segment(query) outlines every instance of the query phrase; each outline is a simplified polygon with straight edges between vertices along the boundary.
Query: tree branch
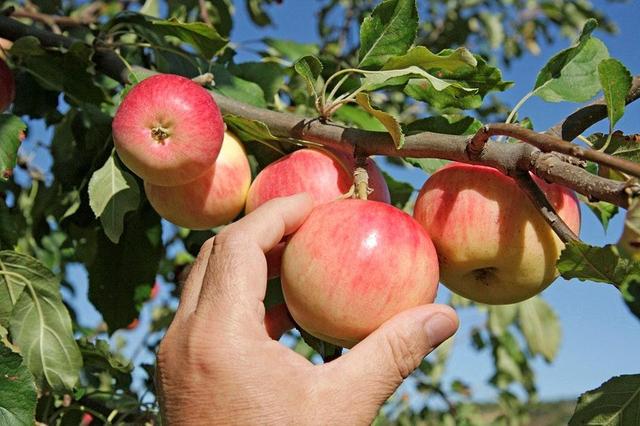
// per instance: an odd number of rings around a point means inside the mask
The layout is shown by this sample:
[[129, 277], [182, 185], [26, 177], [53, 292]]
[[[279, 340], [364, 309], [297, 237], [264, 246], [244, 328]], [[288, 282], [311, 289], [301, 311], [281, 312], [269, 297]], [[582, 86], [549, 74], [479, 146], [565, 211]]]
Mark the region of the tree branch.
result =
[[640, 164], [606, 154], [602, 152], [589, 148], [585, 148], [563, 140], [549, 134], [536, 132], [532, 130], [512, 124], [497, 123], [483, 126], [473, 137], [469, 143], [470, 156], [474, 158], [481, 152], [484, 145], [491, 136], [501, 135], [513, 137], [532, 145], [544, 152], [556, 152], [572, 156], [579, 159], [592, 161], [618, 170], [640, 178]]
[[[437, 158], [468, 163], [488, 165], [512, 176], [519, 170], [529, 170], [546, 181], [564, 185], [591, 198], [609, 202], [624, 208], [628, 207], [630, 197], [640, 195], [640, 184], [620, 182], [593, 175], [580, 167], [562, 160], [555, 153], [543, 152], [535, 147], [524, 143], [508, 144], [486, 141], [479, 155], [470, 157], [467, 147], [471, 137], [450, 135], [428, 132], [407, 136], [403, 149], [396, 149], [389, 134], [385, 132], [374, 132], [351, 128], [329, 122], [323, 123], [316, 118], [312, 119], [255, 107], [215, 93], [214, 97], [222, 112], [264, 122], [269, 128], [273, 135], [278, 137], [319, 143], [351, 154], [357, 145], [365, 155], [377, 155], [409, 157]], [[0, 36], [12, 40], [25, 36], [36, 36], [44, 46], [68, 47], [79, 41], [23, 24], [13, 19], [0, 16]], [[102, 73], [122, 83], [128, 83], [129, 72], [122, 60], [111, 50], [98, 46], [92, 59]], [[541, 135], [535, 132], [523, 133], [521, 127], [514, 125], [502, 125], [506, 135], [538, 141]], [[557, 142], [558, 138], [552, 138], [550, 142]], [[491, 125], [495, 129], [501, 129], [496, 125]]]
[[578, 237], [567, 225], [561, 217], [557, 213], [545, 194], [528, 172], [520, 171], [515, 175], [515, 179], [528, 197], [538, 209], [547, 222], [563, 242], [577, 241]]
[[76, 17], [70, 16], [51, 15], [38, 12], [37, 10], [32, 10], [28, 8], [20, 8], [16, 9], [12, 12], [11, 16], [15, 18], [26, 18], [43, 23], [49, 26], [53, 29], [57, 29], [56, 33], [60, 33], [60, 28], [76, 27], [79, 26], [88, 25], [95, 22], [97, 12], [102, 8], [103, 4], [102, 2], [93, 2], [87, 6], [83, 12]]

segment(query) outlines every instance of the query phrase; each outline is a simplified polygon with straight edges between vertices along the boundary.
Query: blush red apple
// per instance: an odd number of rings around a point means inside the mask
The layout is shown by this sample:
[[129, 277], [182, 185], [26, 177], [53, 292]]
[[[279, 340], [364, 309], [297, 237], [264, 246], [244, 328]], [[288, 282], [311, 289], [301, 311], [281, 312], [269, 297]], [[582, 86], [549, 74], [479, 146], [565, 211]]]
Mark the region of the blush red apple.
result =
[[180, 76], [168, 74], [159, 74], [148, 78], [137, 84], [124, 98], [116, 113], [112, 126], [114, 143], [119, 156], [130, 169], [148, 183], [155, 185], [170, 186], [181, 185], [194, 180], [209, 170], [216, 159], [221, 148], [224, 132], [224, 125], [219, 109], [210, 94], [203, 88], [189, 79]]
[[[258, 175], [250, 187], [245, 210], [249, 213], [265, 202], [273, 198], [291, 195], [301, 192], [307, 192], [313, 199], [316, 205], [336, 200], [349, 190], [353, 182], [353, 161], [346, 156], [319, 149], [301, 149], [285, 156], [264, 168]], [[383, 177], [374, 162], [369, 159], [367, 169], [370, 175], [370, 187], [374, 190], [368, 198], [389, 203], [389, 192]]]
[[[454, 292], [478, 302], [492, 304], [506, 304], [518, 302], [534, 296], [543, 290], [557, 277], [556, 262], [564, 245], [536, 208], [512, 178], [491, 167], [454, 163], [439, 170], [428, 179], [421, 190], [415, 205], [414, 216], [424, 227], [434, 242], [440, 261], [441, 282]], [[565, 187], [547, 183], [535, 178], [560, 216], [577, 235], [580, 228], [580, 211], [576, 195]]]
[[351, 347], [397, 313], [419, 305], [433, 302], [438, 284], [438, 262], [434, 247], [427, 233], [411, 216], [392, 206], [382, 202], [348, 199], [324, 204], [317, 206], [289, 241], [283, 255], [281, 280], [286, 304], [294, 320], [307, 332], [325, 341], [345, 347]]
[[147, 197], [154, 208], [162, 217], [179, 226], [194, 229], [206, 229], [229, 223], [241, 212], [244, 206], [251, 179], [251, 172], [248, 160], [243, 145], [231, 134], [226, 131], [221, 151], [214, 165], [200, 177], [195, 180], [179, 186], [160, 186], [145, 182], [144, 186]]

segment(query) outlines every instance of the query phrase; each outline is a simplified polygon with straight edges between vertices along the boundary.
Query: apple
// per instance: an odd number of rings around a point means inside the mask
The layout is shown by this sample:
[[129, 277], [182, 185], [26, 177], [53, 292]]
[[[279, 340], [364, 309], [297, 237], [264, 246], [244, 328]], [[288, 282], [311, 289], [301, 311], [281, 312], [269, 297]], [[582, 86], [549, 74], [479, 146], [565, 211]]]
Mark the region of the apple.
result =
[[[414, 216], [424, 227], [434, 242], [440, 262], [441, 282], [451, 290], [473, 301], [490, 304], [508, 304], [522, 301], [541, 292], [557, 277], [556, 262], [564, 245], [515, 181], [494, 168], [483, 166], [453, 163], [434, 173], [426, 182], [419, 193], [414, 210]], [[565, 187], [546, 183], [534, 176], [535, 180], [545, 193], [559, 215], [577, 235], [580, 228], [580, 213], [578, 201], [574, 193]]]
[[[255, 179], [250, 188], [245, 209], [248, 214], [270, 199], [305, 192], [310, 194], [316, 205], [336, 200], [349, 191], [353, 183], [353, 169], [354, 161], [344, 154], [337, 154], [324, 149], [311, 148], [298, 150], [285, 156], [264, 168]], [[370, 175], [370, 186], [373, 190], [369, 198], [378, 201], [389, 202], [389, 192], [383, 176], [373, 160], [368, 159], [367, 169]]]
[[209, 93], [203, 88], [189, 79], [180, 76], [168, 74], [159, 74], [148, 78], [139, 83], [125, 96], [116, 113], [112, 126], [114, 143], [119, 156], [130, 169], [148, 183], [156, 185], [169, 186], [181, 185], [194, 180], [210, 170], [220, 151], [224, 133], [224, 124], [217, 105]]
[[411, 216], [388, 204], [370, 200], [345, 199], [317, 206], [291, 238], [284, 250], [281, 275], [283, 293], [286, 304], [294, 320], [307, 332], [325, 341], [348, 348], [353, 346], [398, 312], [434, 301], [438, 283], [439, 271], [436, 251], [427, 233]]
[[247, 156], [243, 147], [239, 140], [229, 132], [225, 132], [221, 151], [214, 165], [200, 177], [193, 181], [179, 186], [164, 186], [154, 185], [148, 182], [144, 183], [146, 195], [154, 209], [163, 217], [176, 225], [193, 229], [206, 229], [225, 224], [231, 222], [244, 208], [245, 202], [251, 179], [251, 172]]
[[13, 74], [11, 70], [5, 62], [0, 58], [0, 112], [4, 111], [10, 106], [13, 101], [15, 97], [15, 82]]

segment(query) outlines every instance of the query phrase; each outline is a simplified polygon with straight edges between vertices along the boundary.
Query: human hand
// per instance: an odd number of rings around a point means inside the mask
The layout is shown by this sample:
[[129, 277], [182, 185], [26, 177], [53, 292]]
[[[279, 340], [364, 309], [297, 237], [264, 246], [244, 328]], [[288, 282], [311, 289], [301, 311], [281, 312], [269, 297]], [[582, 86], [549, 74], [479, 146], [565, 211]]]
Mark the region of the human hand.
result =
[[268, 336], [278, 337], [288, 325], [277, 312], [265, 317], [264, 300], [268, 270], [264, 254], [300, 226], [312, 208], [310, 196], [301, 194], [270, 201], [240, 220], [228, 226], [218, 235], [204, 244], [184, 285], [178, 310], [160, 346], [157, 359], [159, 396], [164, 419], [169, 425], [256, 424], [369, 424], [375, 417], [380, 407], [426, 355], [455, 332], [458, 322], [455, 312], [447, 306], [431, 304], [418, 307], [398, 314], [340, 358], [322, 365], [316, 365]]

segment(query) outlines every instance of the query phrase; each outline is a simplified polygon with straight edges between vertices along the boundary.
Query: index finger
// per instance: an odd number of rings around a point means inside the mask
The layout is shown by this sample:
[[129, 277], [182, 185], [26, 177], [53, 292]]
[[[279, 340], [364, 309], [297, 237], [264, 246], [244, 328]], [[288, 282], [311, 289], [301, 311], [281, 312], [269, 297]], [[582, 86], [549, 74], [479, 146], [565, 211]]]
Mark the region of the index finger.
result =
[[[252, 312], [257, 312], [257, 302], [261, 305], [266, 292], [267, 270], [265, 253], [278, 244], [284, 236], [294, 232], [306, 218], [313, 206], [311, 197], [305, 193], [271, 200], [240, 220], [228, 226], [215, 238], [205, 273], [196, 311], [204, 311], [205, 316], [217, 311], [223, 312], [230, 320], [233, 313], [245, 317]], [[264, 312], [262, 308], [260, 320], [264, 320]]]

